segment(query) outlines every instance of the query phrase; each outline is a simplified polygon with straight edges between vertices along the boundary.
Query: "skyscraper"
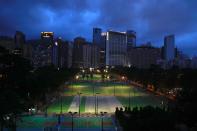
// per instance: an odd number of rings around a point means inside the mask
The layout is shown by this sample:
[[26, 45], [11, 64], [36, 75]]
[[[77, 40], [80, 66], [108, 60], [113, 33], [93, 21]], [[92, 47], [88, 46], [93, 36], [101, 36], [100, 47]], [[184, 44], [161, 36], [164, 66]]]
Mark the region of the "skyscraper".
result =
[[146, 46], [142, 47], [138, 47], [130, 48], [130, 50], [128, 52], [128, 59], [129, 65], [130, 65], [134, 66], [138, 68], [150, 68], [152, 64], [153, 65], [156, 65], [158, 60], [161, 58], [161, 52], [160, 48], [149, 47], [145, 47]]
[[41, 39], [49, 39], [53, 40], [54, 34], [54, 32], [41, 32]]
[[100, 66], [100, 50], [98, 46], [93, 44], [91, 46], [91, 67], [94, 67], [95, 68]]
[[59, 68], [59, 45], [58, 41], [55, 41], [53, 45], [52, 46], [52, 56], [51, 54], [52, 59], [53, 60], [51, 60], [53, 65], [58, 68]]
[[175, 36], [173, 35], [168, 35], [170, 36], [166, 36], [164, 39], [164, 57], [166, 61], [169, 61], [174, 60], [175, 56]]
[[102, 40], [102, 36], [101, 33], [102, 35], [102, 30], [99, 28], [93, 28], [93, 44], [94, 44], [101, 48], [104, 48], [104, 44]]
[[126, 58], [127, 47], [126, 34], [123, 32], [108, 31], [106, 35], [106, 65], [113, 66], [125, 66], [127, 65]]
[[85, 38], [80, 37], [76, 37], [74, 40], [73, 51], [73, 57], [72, 61], [73, 59], [72, 66], [77, 68], [82, 67], [83, 67], [83, 46], [84, 44], [85, 46], [86, 42]]
[[23, 55], [23, 48], [25, 44], [26, 38], [25, 40], [25, 35], [21, 32], [20, 31], [16, 31], [14, 39], [15, 45], [15, 49], [13, 51], [14, 54], [19, 55]]
[[24, 43], [25, 45], [25, 36], [22, 32], [18, 31], [16, 31], [15, 36], [15, 48], [21, 48], [22, 50]]
[[136, 32], [131, 30], [127, 30], [126, 34], [127, 38], [127, 43], [128, 49], [132, 47], [135, 47], [136, 45]]

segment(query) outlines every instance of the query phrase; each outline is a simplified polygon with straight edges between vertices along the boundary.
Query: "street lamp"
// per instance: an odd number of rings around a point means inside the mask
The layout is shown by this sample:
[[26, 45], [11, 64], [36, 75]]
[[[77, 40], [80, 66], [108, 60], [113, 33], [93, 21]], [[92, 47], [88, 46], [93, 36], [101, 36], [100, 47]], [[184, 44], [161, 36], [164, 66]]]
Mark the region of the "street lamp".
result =
[[92, 91], [93, 95], [94, 96], [95, 91], [95, 87], [93, 83], [92, 87], [93, 91], [92, 89], [93, 93]]
[[120, 78], [123, 80], [126, 78], [123, 76]]
[[71, 115], [72, 119], [72, 131], [73, 131], [74, 125], [73, 117], [76, 113], [77, 115], [77, 112], [71, 112], [70, 110], [69, 114]]
[[78, 92], [79, 98], [79, 118], [80, 116], [80, 95], [83, 93]]
[[73, 88], [73, 82], [71, 82], [72, 94], [73, 97], [74, 88], [73, 90], [74, 86]]
[[123, 81], [122, 86], [122, 88], [124, 83], [125, 77], [126, 76], [122, 76], [121, 79]]
[[115, 82], [113, 86], [114, 88], [114, 97], [115, 95]]
[[101, 94], [99, 93], [95, 93], [95, 115], [99, 114], [98, 113], [98, 94]]
[[[72, 84], [71, 83], [72, 87], [72, 95], [74, 95], [74, 89], [73, 82], [71, 82]], [[74, 82], [78, 80], [79, 78], [78, 74], [77, 76], [76, 74], [74, 81]]]
[[79, 76], [77, 74], [75, 78], [76, 78], [77, 81], [79, 78]]
[[62, 96], [60, 96], [60, 103], [61, 101], [60, 109], [60, 113], [62, 116]]
[[129, 109], [131, 104], [130, 98], [131, 96], [131, 89], [129, 87]]
[[107, 112], [100, 112], [102, 120], [101, 118], [101, 127], [102, 131], [104, 131], [103, 126], [103, 117], [106, 113], [107, 115]]

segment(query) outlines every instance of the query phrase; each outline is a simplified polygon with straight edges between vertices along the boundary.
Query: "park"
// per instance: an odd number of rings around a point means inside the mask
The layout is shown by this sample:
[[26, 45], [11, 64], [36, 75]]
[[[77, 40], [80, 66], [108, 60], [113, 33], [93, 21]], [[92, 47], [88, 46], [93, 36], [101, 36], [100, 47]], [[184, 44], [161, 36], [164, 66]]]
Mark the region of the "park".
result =
[[88, 78], [82, 78], [83, 75], [77, 74], [73, 80], [65, 83], [63, 87], [63, 91], [61, 92], [59, 97], [54, 100], [51, 100], [44, 111], [43, 115], [39, 115], [35, 114], [21, 117], [21, 121], [17, 121], [17, 125], [18, 129], [23, 130], [38, 130], [49, 129], [70, 130], [99, 130], [104, 129], [113, 131], [118, 128], [116, 122], [114, 118], [114, 113], [117, 107], [120, 108], [128, 107], [132, 109], [132, 108], [137, 107], [143, 107], [148, 105], [156, 107], [161, 107], [166, 105], [168, 100], [160, 96], [157, 96], [139, 87], [132, 85], [125, 79], [120, 80], [116, 79], [111, 79], [111, 76], [103, 80], [100, 74], [93, 74], [92, 79]]

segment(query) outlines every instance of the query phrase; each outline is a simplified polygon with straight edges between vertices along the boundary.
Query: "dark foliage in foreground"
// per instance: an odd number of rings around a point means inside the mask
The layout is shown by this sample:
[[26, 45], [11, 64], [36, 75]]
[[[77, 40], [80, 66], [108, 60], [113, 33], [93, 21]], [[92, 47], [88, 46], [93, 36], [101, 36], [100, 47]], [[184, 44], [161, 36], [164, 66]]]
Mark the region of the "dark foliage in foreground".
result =
[[174, 131], [175, 129], [174, 124], [175, 126], [175, 114], [172, 112], [156, 107], [156, 108], [149, 106], [145, 106], [147, 107], [137, 108], [137, 107], [132, 110], [126, 108], [125, 110], [124, 108], [124, 112], [122, 108], [119, 109], [117, 107], [115, 113], [116, 117], [119, 121], [124, 130], [125, 131], [132, 131], [130, 130], [139, 131], [169, 131], [173, 130]]
[[47, 103], [47, 97], [49, 98], [52, 93], [58, 91], [61, 84], [62, 84], [67, 80], [73, 77], [79, 70], [73, 69], [62, 69], [58, 70], [53, 66], [48, 66], [35, 69], [32, 68], [30, 61], [20, 56], [12, 54], [9, 51], [2, 47], [0, 47], [0, 107], [1, 105], [0, 112], [0, 130], [3, 130], [3, 127], [6, 125], [10, 127], [14, 130], [16, 129], [16, 120], [18, 115], [23, 112], [28, 110], [30, 108], [35, 107], [35, 105], [39, 108]]
[[[125, 76], [129, 79], [136, 81], [137, 81], [145, 86], [143, 87], [146, 88], [147, 84], [152, 84], [155, 86], [155, 90], [162, 89], [166, 89], [181, 88], [181, 90], [177, 95], [176, 100], [169, 104], [169, 106], [168, 111], [163, 111], [158, 113], [159, 109], [152, 109], [146, 107], [145, 109], [137, 111], [136, 115], [134, 109], [131, 114], [131, 118], [126, 118], [126, 117], [122, 115], [118, 116], [119, 120], [120, 118], [121, 123], [128, 123], [126, 124], [122, 124], [125, 128], [126, 130], [133, 129], [134, 127], [138, 128], [139, 127], [139, 130], [143, 130], [140, 127], [144, 127], [147, 131], [153, 128], [152, 126], [156, 127], [159, 126], [154, 124], [159, 124], [160, 128], [160, 130], [170, 127], [169, 129], [173, 129], [172, 124], [174, 123], [179, 124], [181, 123], [185, 125], [189, 128], [192, 128], [197, 126], [197, 103], [196, 105], [197, 99], [197, 70], [195, 69], [180, 69], [176, 67], [170, 68], [172, 69], [165, 70], [158, 67], [153, 67], [149, 69], [126, 68], [116, 68], [111, 71]], [[123, 118], [127, 119], [127, 121], [122, 122]], [[149, 115], [144, 114], [147, 110]], [[137, 121], [132, 121], [133, 119], [134, 117]], [[154, 114], [150, 112], [154, 110]], [[139, 120], [141, 122], [137, 123], [135, 123]], [[150, 125], [150, 128], [146, 127], [146, 126]], [[149, 124], [144, 124], [147, 123]], [[144, 125], [139, 125], [142, 124]]]

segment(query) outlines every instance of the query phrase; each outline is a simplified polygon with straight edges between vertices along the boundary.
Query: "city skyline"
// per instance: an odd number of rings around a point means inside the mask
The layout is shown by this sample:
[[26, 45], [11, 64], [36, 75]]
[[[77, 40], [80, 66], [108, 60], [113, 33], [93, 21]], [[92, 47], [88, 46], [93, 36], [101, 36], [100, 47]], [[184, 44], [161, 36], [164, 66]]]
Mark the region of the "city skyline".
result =
[[0, 2], [0, 6], [2, 10], [0, 13], [1, 20], [0, 31], [0, 35], [14, 36], [15, 31], [19, 30], [25, 33], [28, 39], [32, 39], [39, 38], [40, 32], [45, 31], [51, 31], [55, 32], [55, 36], [60, 36], [65, 39], [70, 40], [78, 36], [84, 36], [88, 41], [92, 41], [92, 28], [97, 27], [102, 28], [105, 32], [109, 29], [123, 31], [132, 29], [137, 32], [137, 45], [145, 43], [149, 41], [153, 43], [153, 46], [157, 46], [161, 47], [163, 44], [163, 39], [166, 35], [175, 34], [176, 39], [175, 46], [182, 50], [185, 53], [191, 56], [196, 55], [196, 51], [197, 47], [195, 38], [197, 35], [197, 18], [194, 13], [196, 10], [195, 6], [197, 1], [187, 1], [183, 0], [179, 1], [158, 1], [152, 0], [148, 2], [132, 0], [127, 0], [123, 2], [119, 0], [111, 1], [95, 1], [93, 2], [89, 0], [83, 1], [67, 1], [55, 2], [25, 1], [22, 0], [13, 2], [3, 1]]

